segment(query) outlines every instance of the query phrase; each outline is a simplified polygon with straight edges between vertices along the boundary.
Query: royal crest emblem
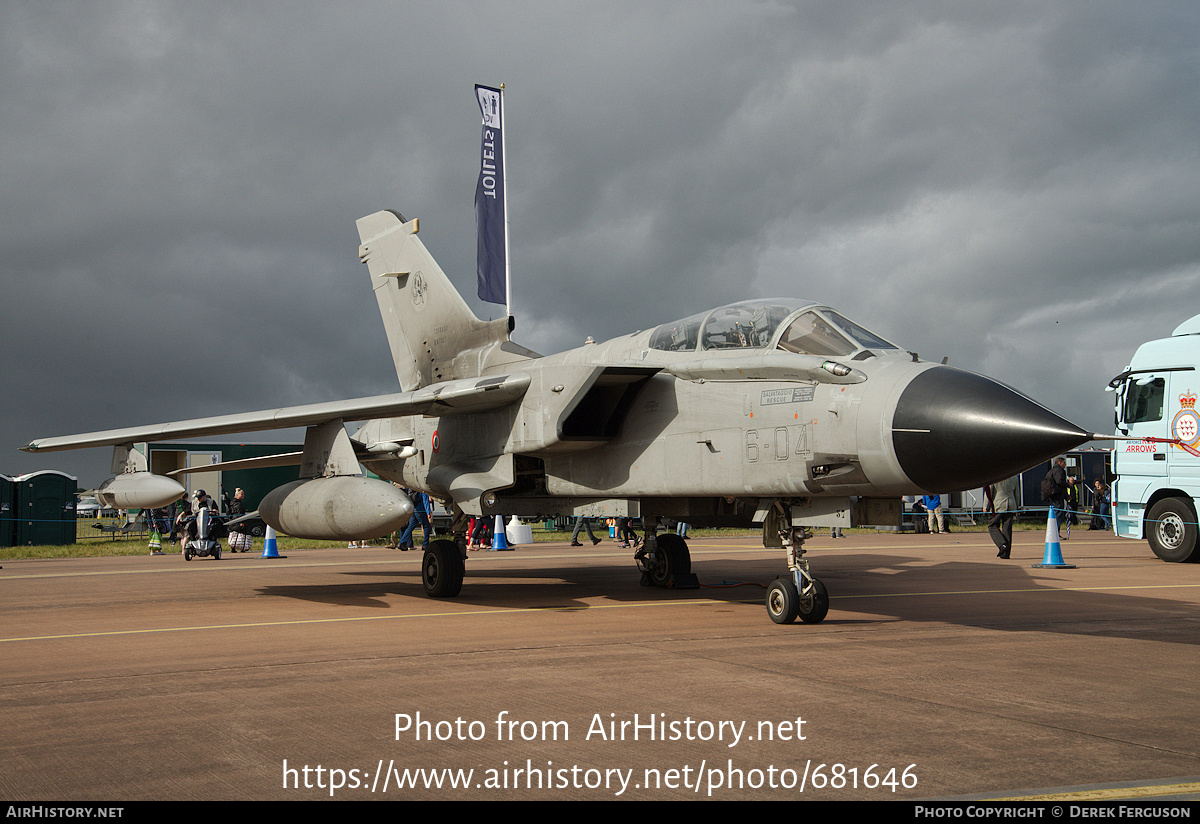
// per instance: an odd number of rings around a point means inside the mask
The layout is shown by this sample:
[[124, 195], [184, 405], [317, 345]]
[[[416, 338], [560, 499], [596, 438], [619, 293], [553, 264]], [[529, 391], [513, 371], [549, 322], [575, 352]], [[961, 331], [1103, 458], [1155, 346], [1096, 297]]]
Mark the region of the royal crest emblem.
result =
[[1200, 439], [1200, 416], [1195, 409], [1197, 396], [1189, 389], [1179, 396], [1180, 410], [1175, 416], [1171, 424], [1171, 435], [1180, 443], [1176, 445], [1194, 455], [1200, 454], [1195, 448]]

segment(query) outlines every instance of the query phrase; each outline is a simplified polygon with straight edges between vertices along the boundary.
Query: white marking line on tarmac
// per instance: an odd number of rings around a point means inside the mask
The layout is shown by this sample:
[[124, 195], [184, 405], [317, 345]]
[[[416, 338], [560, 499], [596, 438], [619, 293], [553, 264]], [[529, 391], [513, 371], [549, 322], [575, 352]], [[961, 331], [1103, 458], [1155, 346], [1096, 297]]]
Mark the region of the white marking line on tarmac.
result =
[[1097, 801], [1134, 799], [1174, 795], [1193, 794], [1200, 793], [1200, 781], [1189, 783], [1166, 784], [1073, 791], [1004, 797], [988, 797], [988, 801], [1028, 802], [1033, 801]]
[[923, 592], [873, 593], [838, 595], [839, 600], [886, 598], [924, 596], [969, 595], [1038, 593], [1045, 594], [1061, 592], [1078, 592], [1095, 591], [1175, 589], [1184, 588], [1200, 588], [1200, 584], [1164, 584], [1162, 585], [1094, 586], [1068, 587], [1045, 586], [1039, 587], [984, 590], [931, 591]]
[[[269, 569], [282, 566], [287, 568], [310, 567], [364, 566], [395, 562], [420, 564], [422, 552], [412, 553], [400, 553], [387, 559], [316, 561], [274, 560], [261, 563], [226, 563], [198, 559], [194, 565], [175, 566], [168, 568], [150, 569], [30, 573], [0, 573], [0, 581], [45, 578], [59, 578], [122, 575], [197, 573], [215, 571], [234, 572], [248, 570]], [[689, 549], [692, 556], [735, 551], [766, 555], [780, 554], [781, 549], [733, 543], [690, 544]], [[537, 554], [538, 559], [576, 559], [583, 555], [589, 558], [632, 558], [632, 554], [624, 551], [584, 547], [582, 552], [571, 550], [553, 553]], [[469, 561], [499, 562], [517, 560], [524, 556], [519, 554], [494, 552], [472, 552], [468, 557]], [[851, 547], [847, 552], [874, 551], [897, 552], [895, 543]], [[805, 544], [808, 552], [842, 551], [841, 546]], [[905, 545], [904, 549], [938, 548], [945, 549], [947, 545], [943, 542], [935, 542]], [[1074, 541], [1073, 546], [1105, 544], [1112, 543], [1107, 541]], [[981, 546], [992, 546], [989, 540], [979, 542]], [[300, 549], [291, 552], [320, 551]], [[962, 533], [964, 537], [981, 533]], [[961, 561], [969, 559], [949, 559]]]
[[[155, 574], [169, 574], [223, 572], [285, 568], [317, 568], [347, 566], [376, 566], [396, 563], [420, 565], [423, 553], [419, 552], [403, 553], [383, 559], [318, 561], [293, 561], [289, 559], [259, 563], [227, 563], [199, 559], [191, 565], [177, 565], [169, 568], [58, 572], [0, 574], [0, 581], [37, 579]], [[508, 553], [473, 553], [467, 557], [470, 562], [502, 562], [533, 558], [540, 559], [579, 559], [579, 552], [542, 553], [532, 556]], [[765, 553], [779, 550], [732, 545], [715, 547], [710, 545], [700, 550], [691, 549], [692, 555], [713, 553], [730, 549]], [[611, 558], [632, 559], [632, 553], [592, 550], [587, 553], [588, 558]]]
[[[259, 564], [226, 564], [222, 562], [210, 562], [198, 559], [199, 565], [179, 566], [160, 569], [111, 570], [91, 572], [58, 572], [0, 575], [0, 581], [48, 578], [93, 577], [128, 575], [161, 574], [223, 572], [231, 572], [277, 568], [283, 566], [294, 568], [377, 565], [382, 562], [376, 560], [366, 561], [293, 562], [282, 566], [278, 561]], [[409, 559], [401, 558], [397, 561], [411, 561], [419, 566], [420, 556]]]
[[86, 632], [54, 635], [0, 638], [0, 643], [28, 641], [38, 641], [194, 631], [201, 630], [230, 629], [291, 626], [353, 622], [490, 615], [509, 615], [525, 613], [580, 611], [603, 609], [632, 609], [680, 606], [721, 605], [731, 603], [723, 600], [693, 599], [684, 601], [652, 602], [637, 604], [622, 604], [469, 610], [435, 613], [421, 613], [396, 615], [253, 622], [242, 623]]
[[[530, 613], [693, 606], [740, 604], [761, 604], [761, 599], [735, 600], [701, 599], [631, 604], [604, 604], [576, 606], [512, 608], [375, 616], [254, 622], [245, 623], [103, 631], [55, 635], [0, 638], [0, 643], [53, 640], [223, 629], [288, 626], [315, 624], [491, 615], [510, 615]], [[901, 597], [1002, 594], [1045, 594], [1069, 591], [1149, 590], [1158, 589], [1200, 588], [1200, 584], [1172, 584], [1167, 585], [1071, 587], [1046, 587], [992, 590], [967, 590], [847, 595], [838, 596], [839, 600], [878, 599]]]

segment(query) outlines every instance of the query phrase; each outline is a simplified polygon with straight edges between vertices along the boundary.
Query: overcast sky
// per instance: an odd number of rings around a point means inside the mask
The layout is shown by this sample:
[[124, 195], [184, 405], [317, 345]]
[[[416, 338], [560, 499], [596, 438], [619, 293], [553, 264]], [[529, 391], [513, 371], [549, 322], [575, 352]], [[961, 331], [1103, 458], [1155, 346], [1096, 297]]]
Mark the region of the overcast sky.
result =
[[420, 219], [423, 240], [481, 317], [504, 312], [474, 299], [474, 202], [480, 122], [472, 85], [505, 83], [516, 341], [546, 353], [641, 329], [740, 298], [790, 296], [821, 300], [909, 350], [1010, 383], [1087, 429], [1111, 430], [1111, 396], [1101, 390], [1143, 340], [1163, 336], [1200, 310], [1200, 7], [1194, 2], [765, 3], [715, 2], [87, 3], [8, 0], [0, 5], [0, 326], [3, 337], [0, 473], [63, 468], [90, 486], [107, 475], [110, 449], [30, 456], [15, 449], [35, 437], [397, 391], [398, 387], [365, 268], [357, 262], [355, 219], [386, 207]]

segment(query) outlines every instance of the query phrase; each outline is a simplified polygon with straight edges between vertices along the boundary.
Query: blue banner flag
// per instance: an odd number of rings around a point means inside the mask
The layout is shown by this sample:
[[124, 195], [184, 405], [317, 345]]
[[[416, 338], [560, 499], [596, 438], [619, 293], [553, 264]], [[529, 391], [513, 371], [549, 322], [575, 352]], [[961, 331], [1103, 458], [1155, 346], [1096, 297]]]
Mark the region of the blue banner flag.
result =
[[475, 90], [482, 115], [482, 137], [480, 170], [475, 198], [475, 207], [477, 234], [477, 273], [479, 298], [486, 302], [506, 304], [506, 269], [505, 202], [503, 160], [501, 94], [499, 89], [476, 85]]

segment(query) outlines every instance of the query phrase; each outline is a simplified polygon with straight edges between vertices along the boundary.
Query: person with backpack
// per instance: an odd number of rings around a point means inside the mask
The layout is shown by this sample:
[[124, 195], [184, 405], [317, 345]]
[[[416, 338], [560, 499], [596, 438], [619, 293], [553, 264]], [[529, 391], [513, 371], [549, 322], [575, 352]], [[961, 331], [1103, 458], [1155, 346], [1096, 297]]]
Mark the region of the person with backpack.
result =
[[[1067, 486], [1066, 465], [1066, 460], [1064, 456], [1060, 456], [1053, 461], [1049, 471], [1042, 481], [1040, 489], [1042, 500], [1055, 507], [1060, 534], [1060, 538], [1069, 538], [1069, 513], [1066, 507]], [[1063, 528], [1066, 523], [1065, 535]]]

